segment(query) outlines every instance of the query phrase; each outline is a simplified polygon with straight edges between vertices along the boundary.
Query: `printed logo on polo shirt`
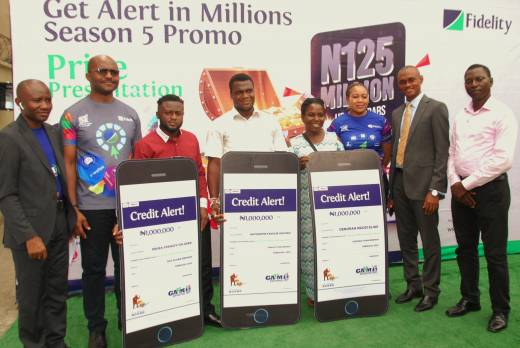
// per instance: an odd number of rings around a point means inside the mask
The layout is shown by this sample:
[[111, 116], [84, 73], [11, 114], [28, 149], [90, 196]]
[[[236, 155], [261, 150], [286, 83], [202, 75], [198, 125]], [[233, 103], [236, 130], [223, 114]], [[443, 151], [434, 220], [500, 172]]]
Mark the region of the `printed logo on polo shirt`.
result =
[[465, 29], [475, 29], [501, 31], [505, 36], [508, 34], [512, 25], [512, 20], [505, 19], [496, 15], [489, 15], [481, 13], [477, 14], [462, 10], [444, 9], [443, 18], [443, 28], [447, 30], [456, 31], [462, 31]]
[[78, 125], [80, 128], [87, 127], [91, 126], [93, 124], [89, 121], [88, 116], [88, 114], [84, 114], [86, 115], [79, 116], [78, 119], [79, 124]]
[[119, 115], [118, 117], [117, 115], [117, 119], [120, 121], [125, 122], [123, 121], [129, 122], [133, 122], [133, 119], [132, 118]]
[[349, 130], [348, 126], [346, 123], [344, 126], [343, 124], [340, 128], [340, 132], [345, 132]]
[[370, 124], [368, 124], [367, 127], [369, 128], [382, 129], [382, 127], [378, 125]]
[[96, 133], [96, 139], [99, 146], [104, 150], [110, 153], [111, 156], [117, 159], [119, 158], [120, 152], [126, 143], [127, 139], [125, 130], [117, 124], [113, 123], [106, 123], [101, 125], [98, 129]]

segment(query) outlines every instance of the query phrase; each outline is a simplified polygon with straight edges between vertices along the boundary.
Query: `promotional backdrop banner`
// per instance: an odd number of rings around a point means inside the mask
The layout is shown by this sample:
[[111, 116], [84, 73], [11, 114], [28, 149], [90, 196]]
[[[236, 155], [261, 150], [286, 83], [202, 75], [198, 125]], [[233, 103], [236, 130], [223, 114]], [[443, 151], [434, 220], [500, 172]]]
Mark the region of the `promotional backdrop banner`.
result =
[[[11, 2], [14, 84], [32, 77], [48, 83], [53, 96], [54, 109], [50, 121], [56, 124], [64, 109], [89, 94], [89, 84], [85, 77], [88, 59], [99, 54], [111, 55], [117, 62], [120, 72], [120, 84], [115, 96], [136, 109], [141, 119], [144, 133], [156, 127], [156, 101], [160, 96], [170, 93], [179, 94], [185, 101], [184, 127], [197, 135], [203, 152], [205, 135], [213, 120], [232, 108], [227, 81], [235, 72], [248, 72], [254, 79], [257, 109], [269, 111], [277, 117], [286, 136], [291, 137], [303, 131], [299, 110], [302, 100], [310, 94], [325, 99], [330, 120], [346, 109], [345, 90], [350, 82], [361, 81], [369, 88], [370, 109], [387, 117], [404, 100], [396, 84], [397, 72], [404, 65], [417, 65], [424, 77], [423, 90], [427, 95], [447, 103], [451, 118], [468, 103], [469, 99], [464, 89], [463, 76], [468, 65], [479, 63], [489, 66], [494, 78], [493, 95], [508, 105], [520, 118], [520, 71], [517, 66], [520, 59], [520, 2], [515, 0], [414, 2], [407, 0], [359, 2], [332, 0], [321, 3], [292, 0], [231, 1], [89, 0], [61, 0], [17, 1]], [[517, 146], [513, 168], [509, 173], [512, 201], [510, 212], [510, 240], [520, 240], [519, 150]], [[448, 193], [440, 208], [440, 230], [443, 246], [452, 252], [455, 239], [452, 227]], [[389, 250], [399, 250], [393, 223], [390, 229]], [[520, 249], [512, 242], [509, 247]]]

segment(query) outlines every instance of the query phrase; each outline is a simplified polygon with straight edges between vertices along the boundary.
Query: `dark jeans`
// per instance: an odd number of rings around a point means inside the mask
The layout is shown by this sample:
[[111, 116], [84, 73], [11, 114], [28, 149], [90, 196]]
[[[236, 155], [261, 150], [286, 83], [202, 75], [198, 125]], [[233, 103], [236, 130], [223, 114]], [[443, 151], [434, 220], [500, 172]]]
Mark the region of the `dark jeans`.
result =
[[100, 332], [106, 329], [107, 321], [104, 317], [105, 307], [105, 284], [106, 270], [109, 248], [111, 248], [114, 265], [114, 291], [116, 296], [118, 312], [118, 321], [121, 317], [120, 267], [119, 262], [119, 248], [112, 235], [112, 230], [116, 222], [115, 210], [110, 209], [108, 210], [86, 210], [82, 211], [86, 218], [91, 228], [87, 233], [87, 239], [81, 239], [81, 256], [83, 272], [82, 274], [83, 302], [84, 312], [88, 322], [88, 328], [90, 332]]
[[201, 272], [202, 284], [203, 298], [202, 300], [203, 314], [207, 315], [215, 312], [215, 308], [211, 302], [213, 295], [212, 272], [212, 261], [211, 238], [211, 232], [210, 223], [208, 223], [202, 232], [201, 241]]
[[63, 210], [58, 209], [56, 213], [56, 219], [53, 236], [46, 246], [48, 255], [46, 260], [36, 260], [29, 258], [26, 249], [12, 249], [12, 253], [17, 281], [16, 296], [18, 302], [19, 316], [18, 323], [19, 337], [25, 348], [32, 348], [55, 347], [60, 348], [65, 346], [64, 340], [66, 333], [66, 303], [68, 287], [68, 235], [66, 218]]
[[510, 204], [510, 191], [507, 179], [504, 180], [491, 182], [474, 189], [476, 204], [476, 208], [470, 208], [452, 199], [452, 212], [454, 228], [458, 246], [456, 250], [458, 264], [461, 275], [461, 283], [460, 288], [462, 296], [469, 301], [475, 303], [480, 303], [479, 278], [479, 259], [478, 252], [479, 234], [481, 234], [487, 265], [489, 280], [489, 289], [493, 312], [508, 314], [510, 310], [509, 279], [507, 257], [506, 253], [508, 233], [508, 212]]

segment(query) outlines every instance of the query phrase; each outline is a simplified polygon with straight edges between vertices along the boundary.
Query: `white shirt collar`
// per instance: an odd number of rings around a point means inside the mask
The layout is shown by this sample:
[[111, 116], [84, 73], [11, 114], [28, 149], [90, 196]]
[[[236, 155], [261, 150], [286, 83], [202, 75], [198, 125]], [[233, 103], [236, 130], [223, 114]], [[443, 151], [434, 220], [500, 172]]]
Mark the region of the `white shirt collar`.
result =
[[422, 92], [412, 100], [410, 101], [406, 101], [406, 103], [410, 103], [412, 106], [414, 110], [416, 110], [421, 100], [424, 95], [424, 93]]
[[[232, 111], [233, 119], [237, 119], [248, 120], [243, 116], [233, 107]], [[253, 113], [249, 119], [252, 117], [258, 117], [260, 116], [259, 112], [255, 109], [253, 112]]]
[[[156, 128], [156, 132], [165, 143], [170, 139], [170, 136], [163, 131], [162, 130], [159, 126]], [[183, 134], [182, 133], [182, 130], [179, 130], [179, 135]]]

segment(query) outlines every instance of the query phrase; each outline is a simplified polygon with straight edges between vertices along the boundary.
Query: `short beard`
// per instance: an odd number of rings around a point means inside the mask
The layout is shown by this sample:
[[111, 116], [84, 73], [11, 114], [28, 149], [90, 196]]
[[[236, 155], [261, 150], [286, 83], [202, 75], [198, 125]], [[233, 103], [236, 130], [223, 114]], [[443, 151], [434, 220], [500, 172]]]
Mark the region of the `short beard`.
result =
[[252, 113], [251, 114], [254, 112], [254, 104], [252, 107], [248, 109], [242, 108], [237, 108], [235, 105], [235, 109], [241, 114], [243, 113], [246, 114]]
[[160, 128], [166, 133], [170, 135], [175, 135], [179, 134], [182, 124], [181, 124], [177, 127], [174, 128], [162, 123], [160, 123]]

